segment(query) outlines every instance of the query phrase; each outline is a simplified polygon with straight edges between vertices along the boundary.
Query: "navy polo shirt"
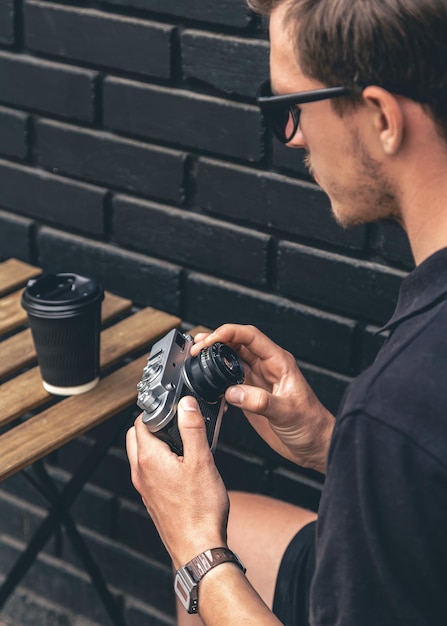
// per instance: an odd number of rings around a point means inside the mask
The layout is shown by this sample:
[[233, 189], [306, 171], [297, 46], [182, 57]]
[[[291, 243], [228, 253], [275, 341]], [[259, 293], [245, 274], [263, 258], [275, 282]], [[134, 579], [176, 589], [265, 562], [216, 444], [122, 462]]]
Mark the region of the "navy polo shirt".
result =
[[312, 586], [310, 623], [314, 626], [447, 626], [447, 248], [436, 253], [415, 269], [402, 283], [396, 311], [386, 327], [391, 332], [374, 363], [350, 385], [337, 419], [329, 454], [328, 468], [317, 525], [317, 564]]

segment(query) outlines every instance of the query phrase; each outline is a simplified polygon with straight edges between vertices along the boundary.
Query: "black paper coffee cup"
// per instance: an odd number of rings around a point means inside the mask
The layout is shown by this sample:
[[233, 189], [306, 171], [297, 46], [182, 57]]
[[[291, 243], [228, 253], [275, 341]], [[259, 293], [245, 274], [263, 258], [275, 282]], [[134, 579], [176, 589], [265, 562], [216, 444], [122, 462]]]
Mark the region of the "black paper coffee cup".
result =
[[48, 392], [59, 395], [72, 395], [86, 392], [94, 387], [99, 379], [99, 363], [101, 304], [104, 297], [104, 291], [94, 279], [71, 273], [45, 274], [29, 281], [22, 296], [22, 306], [27, 312], [35, 346], [44, 387]]

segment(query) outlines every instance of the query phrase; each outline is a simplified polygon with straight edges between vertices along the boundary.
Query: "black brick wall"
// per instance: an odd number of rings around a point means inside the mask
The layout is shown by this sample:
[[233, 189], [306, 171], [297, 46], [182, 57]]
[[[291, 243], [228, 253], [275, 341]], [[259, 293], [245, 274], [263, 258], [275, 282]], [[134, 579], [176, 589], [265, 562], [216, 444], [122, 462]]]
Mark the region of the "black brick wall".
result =
[[[349, 380], [372, 361], [383, 340], [375, 333], [392, 312], [401, 279], [413, 265], [407, 241], [396, 225], [385, 223], [343, 231], [331, 218], [328, 199], [304, 169], [301, 151], [283, 148], [266, 135], [254, 98], [258, 85], [268, 73], [268, 39], [262, 20], [248, 11], [243, 0], [49, 0], [1, 0], [0, 5], [0, 259], [14, 256], [53, 271], [73, 270], [95, 275], [106, 288], [133, 299], [139, 306], [150, 305], [181, 316], [187, 324], [217, 325], [229, 321], [255, 324], [295, 355], [305, 374], [326, 405], [335, 412]], [[173, 609], [169, 561], [130, 481], [122, 440], [108, 454], [74, 508], [84, 533], [124, 606], [129, 624], [172, 624]], [[265, 493], [317, 509], [322, 477], [280, 460], [253, 432], [237, 412], [230, 409], [224, 420], [216, 461], [229, 487]], [[26, 582], [28, 623], [20, 595], [6, 608], [24, 623], [49, 624], [64, 612], [80, 613], [99, 623], [108, 623], [63, 536], [58, 546], [50, 545]], [[18, 476], [4, 483], [0, 492], [0, 545], [2, 572], [43, 514], [42, 503]], [[92, 443], [93, 433], [70, 444], [51, 458], [54, 476], [62, 485]]]

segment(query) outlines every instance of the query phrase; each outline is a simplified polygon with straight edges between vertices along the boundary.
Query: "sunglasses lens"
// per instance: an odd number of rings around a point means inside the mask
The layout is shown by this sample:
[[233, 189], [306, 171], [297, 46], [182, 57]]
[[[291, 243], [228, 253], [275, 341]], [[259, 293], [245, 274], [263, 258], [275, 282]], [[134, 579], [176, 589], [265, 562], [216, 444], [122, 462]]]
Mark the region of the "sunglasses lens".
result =
[[279, 133], [280, 131], [283, 143], [287, 143], [292, 140], [297, 130], [299, 122], [299, 110], [294, 107], [290, 107], [282, 113], [281, 118], [281, 125], [279, 128], [279, 115], [278, 118], [278, 131], [275, 136], [279, 137]]
[[286, 144], [292, 139], [295, 134], [298, 127], [299, 119], [299, 110], [288, 107], [278, 108], [269, 112], [267, 116], [263, 115], [267, 123], [274, 134], [279, 141]]
[[[279, 141], [285, 144], [289, 142], [295, 134], [299, 123], [299, 109], [293, 106], [286, 105], [276, 105], [273, 107], [263, 107], [261, 103], [262, 113], [266, 124], [270, 129]], [[274, 95], [272, 92], [270, 82], [267, 81], [261, 85], [258, 96], [270, 98]]]

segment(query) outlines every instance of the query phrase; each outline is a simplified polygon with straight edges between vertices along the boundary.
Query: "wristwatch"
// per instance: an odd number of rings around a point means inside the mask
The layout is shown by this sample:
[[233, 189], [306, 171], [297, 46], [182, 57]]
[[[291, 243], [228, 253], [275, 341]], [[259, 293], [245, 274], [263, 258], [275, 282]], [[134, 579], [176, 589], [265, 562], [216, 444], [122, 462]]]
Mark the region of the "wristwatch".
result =
[[220, 547], [211, 549], [201, 553], [195, 557], [185, 565], [176, 571], [174, 583], [174, 590], [181, 603], [189, 614], [193, 614], [198, 612], [198, 584], [205, 574], [218, 565], [227, 562], [232, 562], [239, 566], [245, 575], [246, 569], [236, 554], [224, 547]]

